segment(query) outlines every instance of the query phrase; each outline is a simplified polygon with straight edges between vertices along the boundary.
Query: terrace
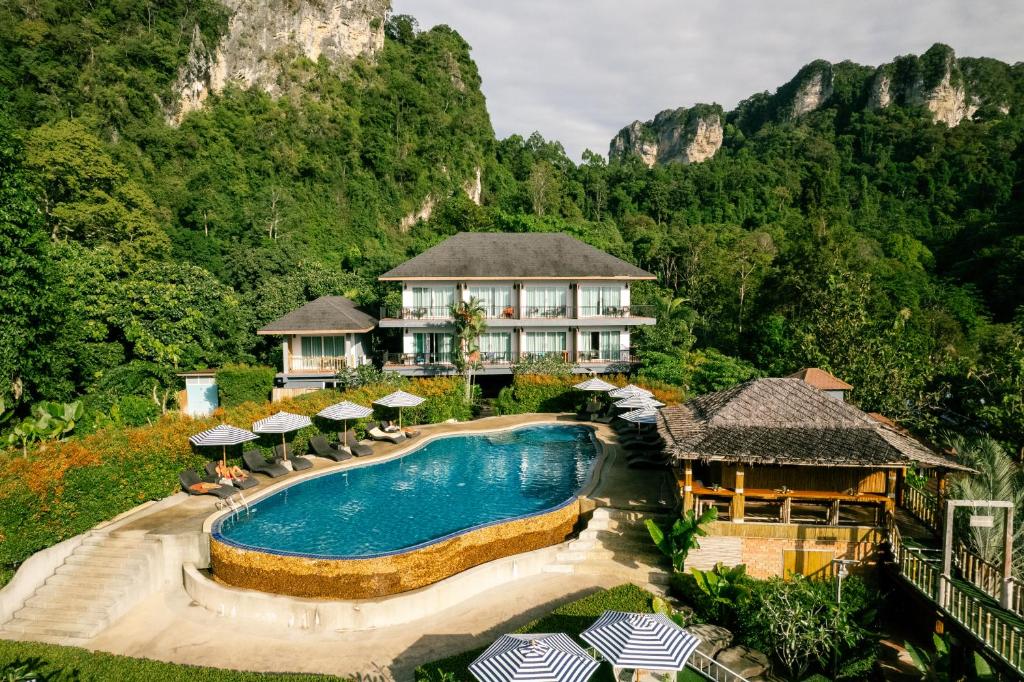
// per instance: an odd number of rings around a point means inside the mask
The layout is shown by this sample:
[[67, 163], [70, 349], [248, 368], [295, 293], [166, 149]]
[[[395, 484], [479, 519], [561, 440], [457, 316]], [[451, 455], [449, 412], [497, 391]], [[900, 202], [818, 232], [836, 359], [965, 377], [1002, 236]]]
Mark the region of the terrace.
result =
[[[473, 358], [481, 364], [480, 372], [499, 371], [507, 373], [513, 363], [522, 360], [537, 360], [549, 357], [571, 363], [582, 372], [616, 365], [627, 366], [637, 363], [638, 359], [632, 349], [593, 349], [595, 350], [573, 351], [527, 352], [517, 353], [510, 351], [486, 351], [476, 354]], [[409, 370], [411, 368], [429, 368], [433, 373], [454, 371], [453, 354], [449, 352], [418, 352], [409, 353], [387, 352], [383, 354], [384, 369], [395, 371]]]
[[[490, 321], [513, 320], [614, 320], [618, 323], [628, 319], [644, 324], [653, 319], [656, 307], [649, 305], [623, 305], [589, 306], [556, 305], [550, 306], [528, 305], [521, 306], [505, 305], [488, 305], [484, 303], [484, 317]], [[380, 313], [381, 327], [402, 326], [388, 321], [451, 321], [451, 305], [437, 306], [413, 306], [382, 307]]]

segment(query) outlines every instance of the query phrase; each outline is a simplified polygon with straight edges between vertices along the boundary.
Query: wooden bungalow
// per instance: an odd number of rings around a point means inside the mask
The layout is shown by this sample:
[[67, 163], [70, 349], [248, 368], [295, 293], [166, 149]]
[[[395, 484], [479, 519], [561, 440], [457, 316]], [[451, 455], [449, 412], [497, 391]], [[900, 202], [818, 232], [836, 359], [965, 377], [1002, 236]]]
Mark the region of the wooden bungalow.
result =
[[835, 390], [849, 391], [849, 384], [819, 390], [799, 377], [755, 379], [725, 391], [699, 396], [682, 405], [661, 409], [657, 427], [675, 464], [684, 510], [717, 507], [720, 519], [829, 526], [880, 526], [884, 516], [901, 500], [907, 467], [934, 468], [940, 476], [946, 471], [966, 469], [950, 457], [934, 452], [895, 427], [873, 418], [834, 394]]

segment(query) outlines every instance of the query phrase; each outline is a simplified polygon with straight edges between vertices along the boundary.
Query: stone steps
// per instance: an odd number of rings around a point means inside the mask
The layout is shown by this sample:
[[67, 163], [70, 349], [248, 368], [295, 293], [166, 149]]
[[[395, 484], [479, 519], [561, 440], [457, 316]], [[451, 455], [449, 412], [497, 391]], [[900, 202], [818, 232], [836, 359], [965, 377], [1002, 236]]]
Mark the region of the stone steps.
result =
[[95, 636], [108, 627], [151, 592], [155, 583], [160, 552], [160, 544], [138, 536], [115, 536], [94, 532], [85, 538], [57, 569], [0, 630], [15, 637], [62, 643], [80, 643]]

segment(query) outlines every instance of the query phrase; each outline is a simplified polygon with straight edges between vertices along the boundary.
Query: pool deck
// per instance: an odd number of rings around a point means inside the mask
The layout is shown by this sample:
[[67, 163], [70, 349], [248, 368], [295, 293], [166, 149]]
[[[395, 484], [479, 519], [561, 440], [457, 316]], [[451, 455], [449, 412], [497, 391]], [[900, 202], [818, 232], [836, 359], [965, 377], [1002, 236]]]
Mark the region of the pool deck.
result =
[[[621, 584], [628, 573], [613, 570], [588, 573], [544, 573], [516, 579], [450, 606], [425, 618], [401, 624], [358, 631], [302, 630], [264, 622], [229, 620], [195, 603], [179, 582], [148, 596], [99, 634], [79, 644], [92, 649], [161, 660], [254, 671], [318, 672], [385, 680], [411, 680], [416, 665], [489, 643], [498, 635], [521, 626], [557, 605], [602, 588]], [[666, 471], [628, 469], [621, 458], [615, 432], [606, 425], [581, 422], [571, 415], [532, 414], [494, 417], [462, 423], [448, 423], [418, 427], [425, 436], [499, 429], [553, 421], [594, 426], [605, 450], [605, 458], [588, 497], [594, 505], [629, 512], [665, 512], [675, 505], [673, 488]], [[207, 529], [217, 501], [212, 496], [190, 497], [180, 493], [158, 509], [144, 509], [120, 521], [116, 533], [157, 538], [163, 543], [192, 542]], [[375, 455], [339, 464], [313, 456], [314, 471], [337, 470], [398, 455], [421, 443], [422, 437], [402, 444], [374, 443]], [[260, 485], [247, 493], [247, 497], [309, 475], [308, 471], [272, 480], [259, 475]], [[610, 559], [628, 566], [629, 556]]]

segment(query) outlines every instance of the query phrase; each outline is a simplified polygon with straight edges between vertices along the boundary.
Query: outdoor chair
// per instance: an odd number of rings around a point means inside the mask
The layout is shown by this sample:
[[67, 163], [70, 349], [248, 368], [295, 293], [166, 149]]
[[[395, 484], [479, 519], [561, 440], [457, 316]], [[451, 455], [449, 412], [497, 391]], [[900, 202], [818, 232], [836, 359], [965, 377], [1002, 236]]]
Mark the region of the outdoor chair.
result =
[[278, 462], [268, 462], [259, 450], [250, 450], [243, 453], [243, 461], [248, 469], [253, 472], [262, 473], [272, 478], [283, 476], [289, 473], [288, 469]]
[[355, 433], [354, 429], [350, 429], [345, 433], [344, 441], [351, 452], [354, 456], [359, 457], [368, 456], [373, 454], [373, 449], [371, 445], [360, 443]]
[[223, 499], [229, 498], [236, 494], [236, 490], [234, 488], [207, 481], [203, 481], [194, 469], [187, 469], [179, 473], [179, 481], [184, 491], [190, 495], [211, 495]]
[[319, 435], [310, 438], [310, 447], [315, 455], [332, 460], [336, 462], [341, 462], [352, 458], [352, 454], [349, 449], [342, 446], [337, 446], [330, 444], [324, 436]]
[[[244, 478], [238, 479], [232, 479], [232, 486], [242, 490], [249, 489], [258, 485], [258, 481], [253, 476], [245, 476]], [[217, 461], [207, 462], [205, 469], [207, 476], [207, 480], [214, 482], [219, 482], [219, 477], [216, 470], [217, 466]]]
[[382, 430], [378, 425], [368, 430], [367, 435], [374, 440], [390, 442], [396, 444], [406, 440], [406, 436], [402, 432], [388, 433]]
[[302, 471], [312, 468], [313, 464], [309, 459], [299, 456], [290, 453], [289, 448], [283, 443], [274, 446], [274, 450], [275, 460], [287, 460], [291, 462], [294, 471]]

